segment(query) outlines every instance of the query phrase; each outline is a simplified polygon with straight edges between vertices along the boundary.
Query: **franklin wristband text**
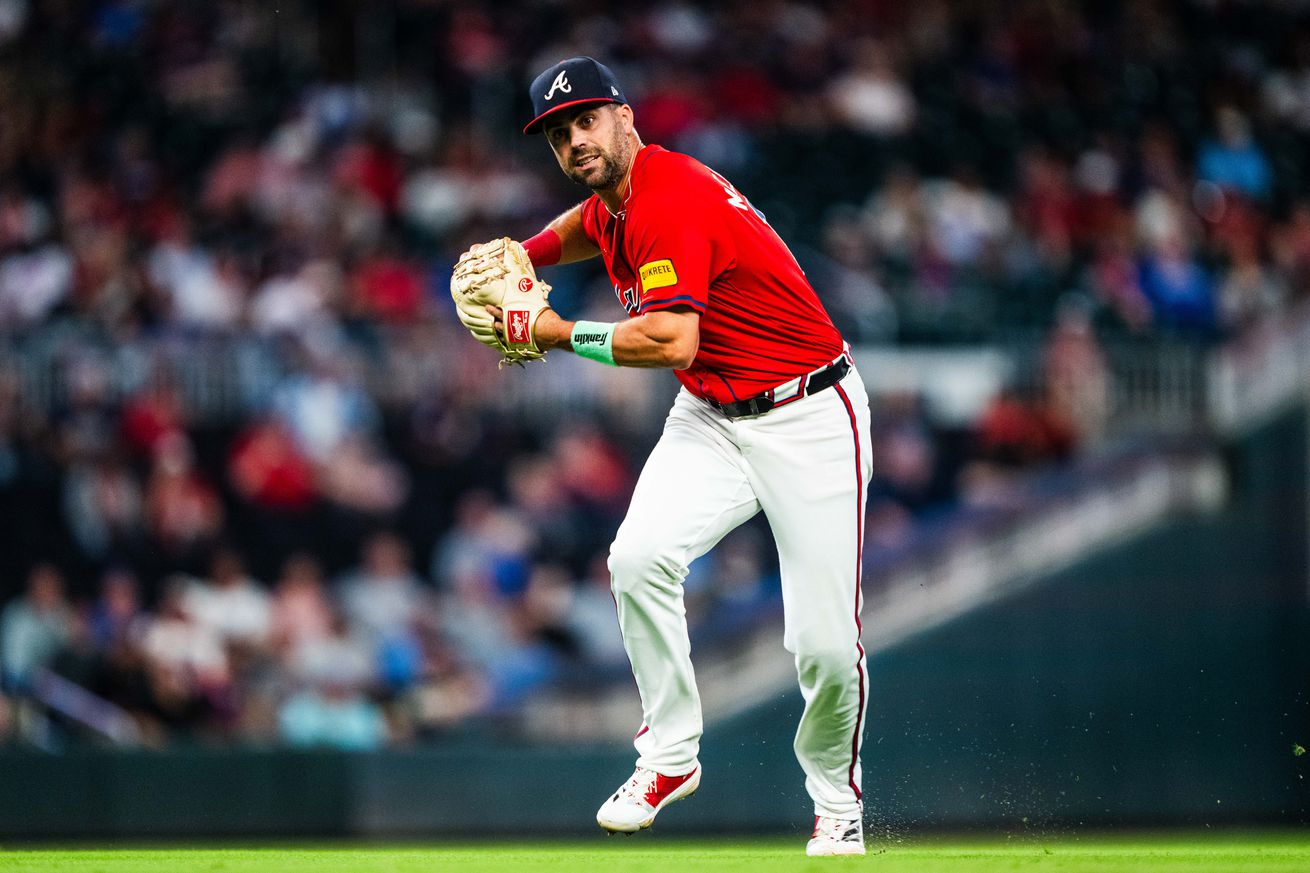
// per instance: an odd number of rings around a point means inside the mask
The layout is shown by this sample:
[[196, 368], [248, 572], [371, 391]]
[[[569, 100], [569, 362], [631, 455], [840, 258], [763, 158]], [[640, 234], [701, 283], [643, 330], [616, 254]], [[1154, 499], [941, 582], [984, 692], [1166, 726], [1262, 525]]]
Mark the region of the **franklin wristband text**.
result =
[[571, 333], [570, 340], [574, 352], [579, 356], [617, 367], [612, 351], [613, 333], [618, 324], [587, 321], [576, 321]]

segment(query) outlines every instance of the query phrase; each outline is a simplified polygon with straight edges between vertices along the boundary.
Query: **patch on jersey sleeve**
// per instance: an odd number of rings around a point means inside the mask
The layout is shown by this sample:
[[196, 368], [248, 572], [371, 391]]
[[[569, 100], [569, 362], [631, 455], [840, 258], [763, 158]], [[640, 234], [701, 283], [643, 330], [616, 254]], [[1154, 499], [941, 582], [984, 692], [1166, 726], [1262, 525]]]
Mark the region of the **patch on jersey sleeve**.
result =
[[678, 278], [671, 259], [661, 259], [642, 265], [639, 270], [642, 292], [644, 294], [656, 289], [672, 286], [678, 283]]

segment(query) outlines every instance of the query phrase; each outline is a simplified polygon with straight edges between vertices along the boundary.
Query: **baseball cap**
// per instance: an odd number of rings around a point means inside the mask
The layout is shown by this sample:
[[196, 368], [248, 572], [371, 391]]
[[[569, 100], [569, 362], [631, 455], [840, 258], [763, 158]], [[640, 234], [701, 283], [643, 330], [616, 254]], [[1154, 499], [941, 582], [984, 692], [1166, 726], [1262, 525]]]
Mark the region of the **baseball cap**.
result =
[[523, 128], [524, 134], [532, 134], [541, 130], [544, 119], [551, 114], [562, 109], [588, 103], [613, 103], [624, 104], [628, 102], [614, 74], [609, 68], [590, 57], [575, 57], [560, 61], [537, 76], [528, 88], [533, 107], [533, 118]]

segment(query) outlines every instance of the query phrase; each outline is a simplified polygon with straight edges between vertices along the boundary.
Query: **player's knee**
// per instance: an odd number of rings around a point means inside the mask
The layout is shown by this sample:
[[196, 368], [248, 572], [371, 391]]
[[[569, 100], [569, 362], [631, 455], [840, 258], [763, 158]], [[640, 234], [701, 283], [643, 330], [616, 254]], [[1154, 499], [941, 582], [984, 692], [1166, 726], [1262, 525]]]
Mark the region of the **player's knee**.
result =
[[802, 638], [796, 642], [795, 652], [798, 671], [810, 681], [806, 684], [822, 685], [830, 683], [846, 683], [856, 672], [856, 666], [861, 657], [859, 650], [852, 644], [839, 643], [830, 638], [815, 635], [808, 639]]
[[676, 575], [675, 566], [676, 562], [667, 550], [644, 543], [616, 540], [611, 547], [608, 564], [611, 575], [611, 587], [616, 597], [631, 594], [654, 581], [664, 580]]

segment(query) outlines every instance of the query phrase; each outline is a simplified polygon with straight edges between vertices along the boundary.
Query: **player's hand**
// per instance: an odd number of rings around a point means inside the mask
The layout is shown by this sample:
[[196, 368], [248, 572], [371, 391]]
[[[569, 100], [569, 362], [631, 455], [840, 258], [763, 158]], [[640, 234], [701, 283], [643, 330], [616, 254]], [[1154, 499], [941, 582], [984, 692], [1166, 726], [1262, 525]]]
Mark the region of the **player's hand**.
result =
[[[535, 344], [545, 352], [554, 345], [547, 339], [553, 333], [552, 328], [555, 323], [563, 323], [563, 319], [552, 309], [548, 307], [539, 312], [538, 316], [533, 325], [533, 337]], [[494, 305], [489, 304], [485, 306], [485, 311], [492, 320], [493, 330], [497, 337], [502, 337], [504, 330], [503, 310]]]
[[[550, 286], [537, 278], [531, 262], [519, 243], [506, 237], [472, 247], [459, 260], [452, 274], [451, 291], [461, 322], [479, 342], [499, 350], [502, 354], [502, 363], [520, 363], [543, 358], [545, 353], [534, 341], [533, 329], [541, 313], [547, 310]], [[499, 315], [492, 315], [493, 306]]]

